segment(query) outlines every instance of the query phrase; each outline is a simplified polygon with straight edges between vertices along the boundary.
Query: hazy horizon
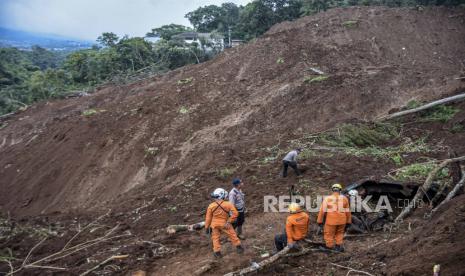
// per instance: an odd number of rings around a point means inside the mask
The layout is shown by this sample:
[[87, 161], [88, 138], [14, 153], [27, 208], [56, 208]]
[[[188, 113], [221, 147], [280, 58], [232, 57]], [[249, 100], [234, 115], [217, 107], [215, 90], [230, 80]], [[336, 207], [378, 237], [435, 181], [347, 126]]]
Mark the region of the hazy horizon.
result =
[[0, 0], [0, 27], [22, 31], [46, 34], [93, 41], [103, 32], [113, 32], [120, 36], [126, 35], [133, 36], [143, 36], [153, 28], [172, 23], [190, 26], [189, 22], [183, 15], [199, 7], [212, 4], [219, 5], [225, 2], [232, 2], [238, 5], [244, 5], [252, 0], [132, 0], [101, 0], [97, 1], [87, 0], [69, 0], [65, 1], [55, 0]]

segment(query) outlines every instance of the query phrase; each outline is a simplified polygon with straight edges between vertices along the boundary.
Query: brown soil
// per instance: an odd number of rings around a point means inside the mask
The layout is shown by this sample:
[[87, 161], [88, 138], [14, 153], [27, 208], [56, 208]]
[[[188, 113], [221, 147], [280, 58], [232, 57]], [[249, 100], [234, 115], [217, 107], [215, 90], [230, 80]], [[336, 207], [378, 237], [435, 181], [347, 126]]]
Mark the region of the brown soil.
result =
[[[162, 230], [169, 224], [194, 223], [202, 220], [211, 190], [218, 186], [228, 187], [232, 176], [220, 177], [219, 170], [235, 168], [234, 174], [245, 179], [248, 206], [246, 255], [239, 257], [226, 244], [224, 260], [214, 264], [209, 273], [219, 275], [249, 264], [250, 260], [259, 260], [259, 248], [271, 249], [273, 235], [282, 231], [285, 214], [263, 214], [263, 195], [287, 195], [289, 187], [297, 182], [293, 176], [283, 179], [278, 177], [280, 162], [263, 163], [267, 148], [275, 145], [284, 150], [289, 148], [291, 140], [347, 122], [371, 120], [403, 107], [409, 100], [428, 101], [465, 91], [465, 83], [455, 79], [463, 73], [465, 56], [465, 22], [463, 9], [429, 8], [424, 10], [376, 8], [337, 9], [275, 26], [262, 37], [246, 45], [226, 51], [214, 60], [198, 65], [185, 67], [166, 74], [125, 86], [107, 85], [92, 96], [40, 103], [13, 117], [0, 132], [0, 210], [11, 215], [16, 226], [48, 229], [58, 233], [32, 254], [35, 260], [62, 248], [81, 226], [110, 209], [110, 215], [98, 223], [111, 228], [120, 223], [117, 233], [130, 235], [56, 262], [69, 269], [65, 274], [82, 272], [114, 254], [129, 254], [130, 258], [116, 262], [122, 274], [141, 269], [156, 275], [173, 275], [190, 274], [210, 260], [211, 250], [207, 237], [199, 233], [185, 233], [168, 237]], [[345, 275], [347, 271], [330, 266], [329, 261], [378, 274], [399, 275], [422, 275], [431, 273], [433, 262], [442, 263], [444, 275], [461, 275], [465, 252], [463, 208], [459, 207], [465, 198], [461, 195], [426, 221], [418, 211], [410, 220], [410, 232], [406, 223], [395, 232], [349, 240], [346, 253], [338, 255], [319, 253], [284, 261], [264, 272], [270, 274]], [[311, 186], [300, 190], [306, 193], [327, 193], [327, 185], [337, 180], [347, 184], [366, 177], [381, 178], [396, 166], [392, 161], [338, 154], [307, 159], [304, 179], [311, 181]], [[428, 157], [441, 158], [465, 154], [464, 132], [453, 133], [449, 130], [456, 124], [464, 124], [464, 103], [456, 105], [463, 110], [447, 123], [413, 123], [417, 115], [407, 118], [403, 136], [414, 139], [428, 135], [427, 142], [432, 145], [443, 144], [442, 150], [429, 153]], [[26, 231], [12, 240], [0, 240], [0, 248], [11, 248], [16, 258], [22, 259], [39, 239]], [[324, 71], [330, 78], [322, 82], [304, 83], [305, 77], [313, 77], [310, 66]], [[81, 234], [76, 243], [98, 237], [107, 227]], [[159, 253], [155, 243], [162, 243], [170, 252]], [[88, 108], [100, 111], [92, 116], [81, 115]], [[28, 269], [24, 274], [42, 274], [43, 270]], [[409, 163], [417, 160], [420, 156], [412, 155], [405, 158]], [[194, 78], [188, 84], [177, 84], [180, 79]], [[356, 26], [345, 26], [348, 20], [357, 21]], [[190, 111], [183, 115], [180, 108], [186, 108]], [[7, 267], [0, 264], [0, 271], [7, 271]]]

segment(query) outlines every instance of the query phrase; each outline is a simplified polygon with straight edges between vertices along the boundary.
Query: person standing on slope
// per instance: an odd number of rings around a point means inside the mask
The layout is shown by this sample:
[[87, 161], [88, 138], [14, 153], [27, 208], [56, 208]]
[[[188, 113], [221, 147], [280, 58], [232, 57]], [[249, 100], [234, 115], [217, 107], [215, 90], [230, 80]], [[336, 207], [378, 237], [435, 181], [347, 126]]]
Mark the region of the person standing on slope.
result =
[[237, 210], [238, 212], [238, 216], [236, 221], [232, 224], [234, 228], [236, 231], [238, 237], [242, 240], [246, 239], [245, 238], [242, 231], [242, 227], [245, 221], [245, 196], [241, 188], [242, 188], [244, 184], [241, 179], [237, 178], [236, 178], [232, 181], [233, 187], [229, 194], [229, 202], [232, 203]]
[[298, 177], [300, 174], [300, 172], [297, 166], [297, 158], [298, 154], [303, 150], [300, 148], [296, 148], [298, 149], [293, 150], [286, 154], [286, 155], [282, 161], [283, 161], [283, 170], [282, 175], [283, 177], [287, 177], [287, 171], [289, 166], [294, 169], [295, 172]]
[[309, 226], [309, 218], [308, 214], [304, 211], [300, 205], [296, 203], [291, 203], [288, 208], [290, 215], [287, 217], [286, 222], [285, 234], [275, 235], [275, 247], [277, 252], [283, 250], [285, 246], [292, 248], [297, 248], [297, 242], [304, 239], [307, 235]]
[[222, 258], [220, 238], [221, 234], [222, 233], [226, 234], [231, 242], [236, 248], [238, 253], [242, 254], [244, 250], [238, 237], [231, 224], [238, 218], [238, 213], [233, 204], [225, 200], [228, 196], [228, 192], [222, 188], [218, 188], [210, 195], [215, 200], [207, 208], [205, 223], [205, 227], [207, 234], [211, 234], [211, 237], [213, 245], [214, 257], [218, 258]]
[[317, 223], [322, 227], [324, 221], [324, 237], [326, 248], [340, 252], [344, 252], [343, 243], [343, 238], [346, 225], [350, 225], [352, 220], [348, 198], [342, 195], [341, 196], [342, 184], [335, 184], [331, 187], [333, 194], [325, 198], [322, 203], [317, 219]]

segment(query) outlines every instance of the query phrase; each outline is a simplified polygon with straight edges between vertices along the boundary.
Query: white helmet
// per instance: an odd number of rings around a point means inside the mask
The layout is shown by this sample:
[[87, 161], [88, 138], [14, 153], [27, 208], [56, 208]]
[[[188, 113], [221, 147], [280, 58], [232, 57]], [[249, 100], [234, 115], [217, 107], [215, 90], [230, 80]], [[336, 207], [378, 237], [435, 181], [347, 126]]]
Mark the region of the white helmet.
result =
[[349, 196], [353, 197], [357, 197], [358, 195], [358, 191], [355, 189], [351, 189], [353, 190], [348, 191]]
[[216, 188], [211, 195], [212, 198], [219, 199], [223, 199], [223, 200], [227, 198], [228, 197], [228, 193], [225, 189], [221, 188]]

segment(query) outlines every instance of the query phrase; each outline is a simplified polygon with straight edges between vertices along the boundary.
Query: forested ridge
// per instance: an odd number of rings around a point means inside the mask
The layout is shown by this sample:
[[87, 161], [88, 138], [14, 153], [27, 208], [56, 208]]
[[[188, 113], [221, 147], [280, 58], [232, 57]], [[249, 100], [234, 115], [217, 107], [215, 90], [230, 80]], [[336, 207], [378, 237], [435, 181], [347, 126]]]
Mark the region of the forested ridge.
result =
[[126, 79], [128, 75], [133, 75], [142, 72], [150, 74], [162, 73], [186, 65], [206, 61], [218, 53], [220, 49], [207, 50], [197, 44], [186, 44], [174, 35], [188, 31], [193, 31], [209, 33], [213, 36], [223, 36], [228, 43], [229, 33], [233, 39], [250, 40], [259, 36], [277, 23], [317, 13], [331, 8], [358, 5], [383, 5], [392, 7], [411, 6], [420, 9], [422, 5], [465, 5], [465, 0], [297, 0], [256, 0], [244, 6], [238, 6], [233, 3], [225, 3], [219, 6], [214, 5], [204, 6], [186, 14], [193, 28], [175, 24], [166, 25], [153, 29], [147, 33], [146, 37], [159, 37], [158, 41], [150, 42], [141, 37], [119, 37], [112, 32], [103, 33], [97, 40], [98, 44], [91, 48], [70, 53], [51, 51], [35, 46], [29, 51], [22, 51], [15, 48], [0, 48], [0, 114], [8, 113], [27, 106], [34, 102], [51, 98], [63, 97], [75, 91], [91, 91], [95, 86], [108, 81], [120, 81]]

